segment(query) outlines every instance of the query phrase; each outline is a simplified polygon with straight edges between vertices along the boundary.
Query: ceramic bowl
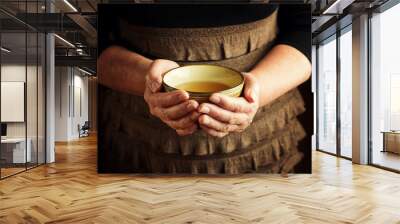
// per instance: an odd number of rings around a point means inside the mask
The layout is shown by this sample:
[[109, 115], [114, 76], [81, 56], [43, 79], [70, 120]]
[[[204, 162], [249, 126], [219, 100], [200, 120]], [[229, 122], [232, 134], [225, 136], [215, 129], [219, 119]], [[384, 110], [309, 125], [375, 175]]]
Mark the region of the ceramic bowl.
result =
[[240, 96], [244, 85], [244, 78], [241, 73], [233, 69], [216, 65], [188, 65], [186, 66], [182, 66], [171, 70], [165, 73], [163, 79], [163, 84], [165, 91], [169, 92], [181, 89], [187, 91], [191, 98], [199, 102], [207, 102], [211, 95], [216, 92], [226, 95], [236, 97]]

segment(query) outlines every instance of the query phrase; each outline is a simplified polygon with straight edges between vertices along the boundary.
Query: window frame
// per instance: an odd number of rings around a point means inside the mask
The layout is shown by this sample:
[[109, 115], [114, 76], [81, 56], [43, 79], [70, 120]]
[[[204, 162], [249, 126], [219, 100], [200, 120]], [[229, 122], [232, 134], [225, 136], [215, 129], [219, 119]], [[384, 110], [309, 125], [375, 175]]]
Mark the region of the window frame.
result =
[[[341, 150], [341, 129], [340, 106], [341, 101], [340, 92], [341, 71], [340, 62], [340, 37], [348, 32], [352, 32], [352, 23], [348, 23], [345, 27], [336, 30], [336, 32], [324, 39], [320, 41], [316, 44], [316, 77], [316, 99], [317, 97], [316, 104], [316, 151], [325, 153], [342, 158], [352, 161], [352, 158], [342, 155]], [[336, 153], [329, 152], [325, 150], [320, 148], [319, 137], [320, 130], [319, 129], [319, 123], [320, 121], [319, 116], [320, 108], [318, 98], [319, 100], [319, 91], [320, 87], [319, 72], [319, 52], [318, 50], [321, 44], [325, 44], [331, 41], [336, 41], [336, 62], [335, 60], [336, 66]]]

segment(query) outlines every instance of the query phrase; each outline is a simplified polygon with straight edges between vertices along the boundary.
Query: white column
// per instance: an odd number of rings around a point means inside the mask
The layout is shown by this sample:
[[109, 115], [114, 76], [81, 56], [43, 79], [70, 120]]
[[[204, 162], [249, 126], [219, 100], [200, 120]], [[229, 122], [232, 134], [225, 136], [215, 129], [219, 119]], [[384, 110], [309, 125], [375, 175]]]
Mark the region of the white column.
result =
[[72, 80], [71, 73], [71, 67], [57, 66], [55, 69], [55, 81], [56, 79], [55, 97], [55, 141], [69, 141], [71, 138], [70, 134], [71, 116], [71, 111], [70, 104], [72, 99], [71, 96], [71, 78]]
[[[54, 143], [55, 127], [55, 47], [54, 34], [48, 33], [46, 36], [46, 163], [51, 163], [55, 161], [55, 147]], [[50, 12], [54, 11], [54, 7], [50, 1], [46, 1], [47, 12]]]
[[352, 38], [352, 59], [353, 65], [352, 93], [353, 97], [352, 102], [352, 159], [354, 163], [363, 164], [368, 164], [368, 15], [361, 15], [360, 17], [353, 19], [352, 30], [353, 31]]

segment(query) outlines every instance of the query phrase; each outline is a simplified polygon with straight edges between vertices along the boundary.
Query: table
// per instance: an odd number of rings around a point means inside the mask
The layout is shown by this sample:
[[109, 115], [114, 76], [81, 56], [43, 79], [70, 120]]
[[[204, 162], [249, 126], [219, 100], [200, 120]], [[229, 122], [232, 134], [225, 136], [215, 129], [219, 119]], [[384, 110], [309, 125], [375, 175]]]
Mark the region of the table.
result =
[[390, 152], [400, 154], [400, 131], [384, 131], [380, 133], [383, 133], [383, 152]]
[[[22, 163], [31, 162], [31, 148], [32, 142], [30, 138], [24, 139], [26, 138], [8, 138], [4, 139], [1, 139], [1, 156], [6, 162], [7, 163]], [[26, 150], [25, 152], [25, 145], [27, 145]], [[25, 143], [27, 142], [28, 144]]]

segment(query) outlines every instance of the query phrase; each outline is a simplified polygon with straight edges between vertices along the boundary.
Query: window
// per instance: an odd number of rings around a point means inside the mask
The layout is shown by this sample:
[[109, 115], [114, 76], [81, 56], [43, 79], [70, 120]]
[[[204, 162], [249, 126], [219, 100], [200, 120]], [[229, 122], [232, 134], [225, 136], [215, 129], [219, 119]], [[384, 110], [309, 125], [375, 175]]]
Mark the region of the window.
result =
[[[0, 107], [1, 116], [2, 136], [0, 147], [0, 178], [4, 178], [11, 175], [18, 173], [45, 163], [45, 60], [46, 56], [45, 49], [45, 34], [0, 11], [0, 17], [8, 23], [0, 23], [0, 83], [1, 97], [2, 101]], [[44, 4], [44, 1], [21, 2], [18, 5], [22, 11], [20, 12], [37, 13], [42, 12], [40, 6]], [[13, 5], [13, 2], [1, 2], [0, 6]]]
[[317, 111], [318, 118], [317, 121], [317, 146], [319, 150], [347, 158], [352, 158], [352, 26], [350, 25], [340, 31], [338, 36], [334, 35], [319, 44], [317, 52], [317, 68], [318, 72], [317, 76]]
[[0, 80], [1, 98], [2, 98], [0, 107], [1, 113], [1, 123], [6, 126], [6, 131], [3, 135], [0, 146], [1, 161], [0, 159], [1, 178], [26, 170], [26, 162], [31, 163], [31, 141], [27, 137], [27, 123], [25, 98], [26, 99], [27, 82], [26, 78], [27, 72], [26, 58], [27, 54], [26, 49], [26, 32], [1, 32], [1, 48], [7, 50], [2, 50], [1, 55], [1, 73]]
[[336, 153], [336, 129], [336, 80], [336, 36], [333, 36], [324, 43], [319, 45], [317, 55], [318, 53], [318, 85], [317, 89], [318, 93], [318, 97], [317, 101], [318, 105], [318, 136], [317, 143], [318, 141], [317, 149], [332, 153]]
[[397, 170], [400, 170], [400, 75], [400, 66], [399, 59], [400, 45], [399, 41], [400, 37], [400, 31], [397, 27], [400, 20], [400, 4], [399, 4], [381, 13], [373, 15], [371, 19], [371, 27], [372, 31], [371, 42], [371, 95], [370, 100], [371, 108], [370, 113], [371, 127], [370, 134], [372, 143], [371, 154], [371, 161], [373, 164]]
[[352, 158], [352, 36], [351, 25], [343, 30], [340, 39], [340, 154], [345, 157]]

